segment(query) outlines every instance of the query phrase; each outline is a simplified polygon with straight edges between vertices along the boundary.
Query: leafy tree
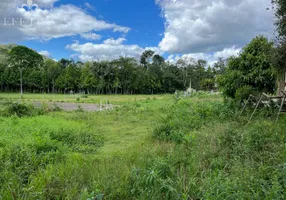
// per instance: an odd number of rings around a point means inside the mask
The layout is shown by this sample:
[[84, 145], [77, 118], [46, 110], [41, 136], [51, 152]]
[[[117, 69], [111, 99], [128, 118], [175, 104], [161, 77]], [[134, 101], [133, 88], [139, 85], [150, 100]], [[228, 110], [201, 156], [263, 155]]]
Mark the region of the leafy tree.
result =
[[281, 94], [281, 91], [284, 91], [285, 85], [286, 62], [286, 33], [286, 0], [272, 0], [272, 2], [274, 6], [275, 12], [277, 19], [276, 23], [278, 35], [276, 45], [276, 49], [274, 50], [273, 57], [272, 62], [273, 60], [273, 64], [277, 78], [278, 87], [277, 90], [278, 95]]
[[271, 62], [271, 52], [273, 49], [273, 43], [269, 42], [266, 38], [262, 36], [258, 36], [251, 41], [242, 51], [239, 57], [233, 57], [229, 59], [225, 74], [219, 76], [218, 81], [220, 88], [224, 94], [229, 97], [234, 98], [240, 96], [239, 92], [243, 90], [240, 89], [245, 87], [252, 88], [248, 91], [255, 92], [260, 92], [273, 93], [275, 86], [275, 77], [273, 73]]
[[153, 56], [152, 60], [154, 65], [161, 66], [165, 64], [165, 59], [161, 56], [157, 54]]
[[63, 58], [59, 61], [59, 63], [62, 69], [66, 68], [68, 66], [73, 63], [73, 61]]
[[46, 88], [47, 86], [48, 94], [50, 91], [50, 87], [52, 87], [52, 92], [55, 92], [55, 83], [56, 79], [60, 76], [61, 72], [62, 71], [59, 63], [51, 59], [46, 59], [44, 63], [44, 84]]
[[96, 87], [96, 78], [92, 71], [92, 68], [91, 63], [86, 63], [82, 69], [81, 67], [81, 73], [80, 82], [81, 88], [85, 89], [86, 91], [86, 93], [90, 93], [91, 90]]
[[220, 59], [214, 64], [213, 70], [214, 68], [214, 73], [217, 75], [224, 74], [226, 69], [227, 64], [227, 60], [229, 59], [218, 58]]
[[21, 97], [23, 94], [23, 71], [26, 70], [30, 69], [34, 67], [39, 67], [43, 65], [43, 57], [35, 51], [24, 46], [15, 46], [17, 47], [13, 47], [9, 54], [9, 64], [13, 67], [15, 67], [19, 69], [20, 75], [20, 87]]
[[155, 52], [151, 50], [145, 50], [147, 51], [143, 52], [142, 56], [141, 54], [140, 63], [145, 67], [147, 67], [148, 61], [148, 60], [152, 58]]
[[280, 41], [285, 41], [286, 39], [286, 0], [272, 0], [273, 7], [275, 10], [275, 14], [277, 19], [275, 23], [277, 26], [278, 36]]

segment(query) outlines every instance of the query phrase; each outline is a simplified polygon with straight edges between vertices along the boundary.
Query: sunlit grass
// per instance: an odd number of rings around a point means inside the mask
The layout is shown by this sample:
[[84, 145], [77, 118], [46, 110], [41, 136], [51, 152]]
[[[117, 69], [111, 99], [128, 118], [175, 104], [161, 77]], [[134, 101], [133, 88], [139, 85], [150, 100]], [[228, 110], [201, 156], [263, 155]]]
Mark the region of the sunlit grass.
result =
[[[257, 199], [279, 199], [283, 193], [283, 164], [286, 160], [283, 153], [285, 137], [285, 119], [283, 115], [277, 124], [262, 115], [255, 118], [252, 123], [247, 124], [244, 116], [237, 118], [236, 109], [230, 105], [223, 103], [223, 99], [218, 95], [202, 94], [191, 98], [181, 97], [179, 100], [170, 95], [154, 96], [108, 96], [116, 101], [120, 106], [111, 111], [101, 112], [50, 112], [40, 116], [26, 117], [21, 118], [14, 116], [0, 118], [0, 199], [99, 199], [103, 196], [107, 199], [243, 199], [253, 196]], [[40, 95], [28, 95], [30, 101], [35, 101]], [[57, 100], [62, 101], [63, 96], [59, 96]]]

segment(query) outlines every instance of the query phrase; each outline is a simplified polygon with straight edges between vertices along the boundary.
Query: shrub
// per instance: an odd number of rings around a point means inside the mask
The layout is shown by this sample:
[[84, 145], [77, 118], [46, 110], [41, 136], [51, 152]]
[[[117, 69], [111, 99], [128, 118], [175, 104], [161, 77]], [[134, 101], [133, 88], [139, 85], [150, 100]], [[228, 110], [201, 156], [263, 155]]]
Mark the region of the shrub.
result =
[[165, 161], [156, 161], [151, 168], [143, 169], [134, 168], [130, 174], [129, 187], [129, 191], [131, 191], [132, 196], [136, 198], [143, 199], [177, 199], [178, 197], [177, 191], [175, 187], [174, 176], [170, 164]]
[[226, 117], [231, 117], [231, 110], [228, 106], [230, 105], [225, 105], [222, 103], [206, 103], [208, 104], [200, 103], [193, 103], [189, 104], [184, 101], [179, 101], [178, 104], [173, 105], [168, 114], [166, 118], [164, 118], [157, 128], [154, 129], [153, 136], [158, 139], [168, 141], [173, 141], [177, 143], [181, 143], [187, 139], [189, 134], [194, 130], [197, 130], [210, 121], [222, 119]]
[[255, 95], [253, 96], [257, 95], [257, 91], [252, 87], [247, 85], [248, 86], [244, 86], [236, 90], [235, 96], [235, 100], [239, 102], [240, 102], [249, 98], [250, 95]]
[[30, 106], [24, 105], [26, 104], [17, 103], [13, 103], [9, 105], [7, 109], [7, 114], [11, 115], [15, 115], [19, 117], [28, 116], [32, 116], [33, 114], [33, 110], [34, 108]]

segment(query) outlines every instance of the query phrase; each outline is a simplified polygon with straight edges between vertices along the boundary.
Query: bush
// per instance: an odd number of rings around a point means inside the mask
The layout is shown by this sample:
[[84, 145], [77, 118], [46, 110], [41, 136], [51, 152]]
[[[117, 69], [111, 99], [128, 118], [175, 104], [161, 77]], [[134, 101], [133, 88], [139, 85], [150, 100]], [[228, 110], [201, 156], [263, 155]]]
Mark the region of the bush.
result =
[[248, 86], [244, 86], [236, 90], [235, 96], [235, 100], [239, 102], [240, 102], [249, 98], [250, 95], [254, 95], [254, 96], [258, 94], [258, 93], [253, 87], [246, 85]]
[[188, 103], [185, 101], [179, 101], [178, 104], [173, 105], [168, 114], [166, 118], [164, 118], [157, 128], [154, 129], [153, 135], [156, 139], [167, 141], [173, 141], [177, 143], [181, 143], [188, 140], [188, 136], [192, 131], [197, 130], [210, 121], [222, 119], [221, 120], [231, 116], [232, 110], [228, 106], [230, 105], [225, 105], [222, 103], [206, 103], [208, 104], [200, 103]]
[[33, 114], [34, 108], [32, 106], [28, 106], [24, 104], [18, 103], [13, 103], [9, 105], [7, 109], [7, 114], [11, 115], [15, 115], [19, 117], [28, 116], [32, 116]]
[[172, 200], [173, 199], [177, 199], [179, 195], [178, 195], [175, 187], [174, 176], [170, 166], [166, 161], [156, 161], [151, 168], [147, 169], [140, 169], [134, 168], [131, 173], [129, 183], [130, 186], [129, 191], [131, 191], [133, 197], [137, 199], [168, 199]]

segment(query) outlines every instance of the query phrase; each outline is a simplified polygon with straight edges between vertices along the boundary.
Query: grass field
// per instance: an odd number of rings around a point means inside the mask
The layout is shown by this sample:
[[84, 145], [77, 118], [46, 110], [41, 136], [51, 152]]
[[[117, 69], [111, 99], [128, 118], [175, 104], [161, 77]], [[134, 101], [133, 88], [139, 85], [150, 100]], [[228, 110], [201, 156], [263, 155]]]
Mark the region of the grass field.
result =
[[[59, 94], [24, 94], [22, 100], [25, 102], [55, 102], [86, 103], [100, 103], [100, 100], [109, 100], [111, 103], [116, 104], [125, 104], [130, 102], [135, 101], [145, 100], [149, 98], [164, 99], [164, 98], [169, 96], [170, 97], [172, 95], [76, 95], [78, 94], [73, 95], [65, 94], [67, 95]], [[4, 99], [13, 101], [21, 99], [20, 94], [14, 93], [0, 93], [0, 99]], [[85, 97], [87, 96], [88, 98]]]
[[[284, 115], [276, 125], [272, 115], [267, 111], [260, 112], [254, 119], [252, 123], [247, 124], [247, 115], [237, 119], [237, 106], [223, 100], [219, 95], [200, 94], [190, 98], [176, 97], [172, 95], [106, 96], [89, 96], [78, 101], [88, 103], [96, 103], [102, 99], [106, 99], [120, 106], [111, 111], [101, 112], [83, 112], [79, 111], [69, 112], [58, 111], [50, 112], [35, 112], [31, 115], [19, 117], [12, 113], [3, 112], [11, 105], [6, 102], [16, 101], [20, 98], [18, 94], [0, 94], [3, 115], [0, 120], [0, 199], [187, 199], [284, 199], [286, 192], [286, 167], [285, 132], [286, 124]], [[40, 95], [26, 94], [23, 100], [26, 104], [34, 101], [73, 102], [78, 102], [77, 97], [61, 95]]]

